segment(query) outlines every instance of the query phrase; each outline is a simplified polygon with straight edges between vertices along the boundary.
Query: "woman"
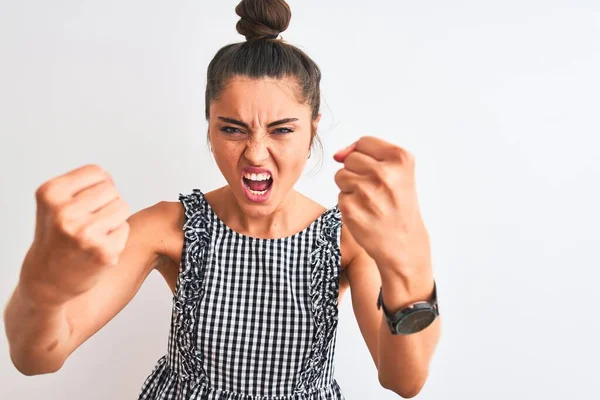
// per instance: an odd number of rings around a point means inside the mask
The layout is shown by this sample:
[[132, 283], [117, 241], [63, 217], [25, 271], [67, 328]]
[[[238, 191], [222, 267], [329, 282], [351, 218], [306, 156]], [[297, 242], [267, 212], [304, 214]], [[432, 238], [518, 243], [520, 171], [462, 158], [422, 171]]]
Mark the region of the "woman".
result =
[[318, 138], [320, 69], [305, 53], [277, 38], [288, 26], [292, 14], [284, 0], [243, 0], [235, 10], [241, 18], [236, 29], [248, 40], [223, 47], [209, 64], [205, 114], [209, 123], [208, 137], [214, 157], [228, 185], [206, 194], [197, 189], [173, 202], [161, 202], [131, 215], [107, 171], [90, 164], [48, 181], [36, 191], [38, 208], [35, 238], [25, 258], [19, 282], [4, 314], [13, 362], [22, 373], [29, 375], [58, 371], [71, 353], [125, 307], [153, 269], [161, 272], [174, 293], [172, 324], [167, 354], [160, 359], [141, 389], [140, 399], [344, 399], [342, 392], [332, 374], [339, 301], [347, 287], [351, 289], [354, 312], [383, 386], [405, 397], [413, 397], [422, 389], [440, 332], [428, 237], [419, 211], [414, 180], [414, 160], [406, 150], [369, 136], [336, 153], [335, 159], [344, 165], [334, 178], [340, 189], [338, 206], [326, 209], [293, 189]]

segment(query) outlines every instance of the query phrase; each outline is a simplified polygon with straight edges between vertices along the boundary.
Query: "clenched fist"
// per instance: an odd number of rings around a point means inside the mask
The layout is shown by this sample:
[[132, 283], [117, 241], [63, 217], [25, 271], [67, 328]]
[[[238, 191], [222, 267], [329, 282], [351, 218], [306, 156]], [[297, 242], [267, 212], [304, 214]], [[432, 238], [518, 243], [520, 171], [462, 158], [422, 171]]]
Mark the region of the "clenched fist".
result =
[[89, 290], [106, 270], [117, 263], [128, 239], [129, 227], [127, 220], [130, 214], [129, 208], [118, 192], [110, 175], [97, 165], [87, 165], [50, 180], [40, 186], [36, 193], [37, 210], [36, 227], [34, 240], [24, 262], [21, 274], [22, 285], [32, 298], [44, 304], [61, 304], [76, 296]]
[[334, 158], [345, 166], [336, 173], [335, 181], [340, 189], [339, 204], [343, 220], [356, 240], [376, 262], [382, 273], [390, 272], [394, 275], [408, 276], [420, 273], [429, 268], [431, 255], [428, 234], [421, 213], [416, 190], [415, 165], [414, 156], [405, 149], [382, 140], [376, 137], [363, 137], [355, 143], [337, 153]]

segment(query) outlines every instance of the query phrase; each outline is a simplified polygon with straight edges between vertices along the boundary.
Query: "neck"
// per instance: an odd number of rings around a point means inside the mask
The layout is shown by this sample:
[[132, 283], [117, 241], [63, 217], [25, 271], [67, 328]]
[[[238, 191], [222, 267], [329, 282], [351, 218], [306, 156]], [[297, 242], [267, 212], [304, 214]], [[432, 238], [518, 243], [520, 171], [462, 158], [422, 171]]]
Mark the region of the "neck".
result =
[[234, 230], [249, 236], [261, 238], [275, 238], [289, 236], [297, 231], [297, 214], [293, 212], [299, 200], [300, 194], [292, 189], [274, 209], [267, 211], [263, 211], [257, 210], [250, 213], [244, 210], [240, 205], [228, 186], [224, 188], [224, 204], [228, 205], [221, 208], [221, 213], [223, 221]]

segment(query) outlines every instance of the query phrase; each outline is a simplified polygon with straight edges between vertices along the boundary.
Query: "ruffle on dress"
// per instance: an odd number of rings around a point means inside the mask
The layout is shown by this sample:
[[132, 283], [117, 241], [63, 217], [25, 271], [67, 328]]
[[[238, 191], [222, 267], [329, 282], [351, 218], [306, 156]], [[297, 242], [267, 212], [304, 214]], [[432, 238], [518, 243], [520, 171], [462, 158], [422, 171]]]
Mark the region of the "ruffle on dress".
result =
[[204, 266], [208, 264], [204, 258], [209, 257], [212, 225], [209, 219], [209, 206], [201, 190], [195, 189], [188, 195], [179, 194], [179, 200], [184, 204], [186, 220], [183, 227], [185, 237], [180, 269], [173, 299], [173, 314], [169, 344], [169, 353], [159, 359], [152, 372], [144, 383], [139, 400], [330, 400], [345, 399], [335, 379], [323, 386], [317, 386], [324, 369], [332, 340], [335, 336], [338, 320], [338, 292], [341, 254], [339, 245], [340, 237], [341, 214], [337, 206], [326, 211], [321, 217], [321, 228], [313, 250], [309, 255], [312, 268], [309, 293], [315, 327], [315, 332], [309, 355], [305, 362], [293, 393], [282, 396], [261, 396], [232, 392], [212, 387], [203, 366], [203, 357], [198, 345], [198, 331], [197, 308], [204, 293]]

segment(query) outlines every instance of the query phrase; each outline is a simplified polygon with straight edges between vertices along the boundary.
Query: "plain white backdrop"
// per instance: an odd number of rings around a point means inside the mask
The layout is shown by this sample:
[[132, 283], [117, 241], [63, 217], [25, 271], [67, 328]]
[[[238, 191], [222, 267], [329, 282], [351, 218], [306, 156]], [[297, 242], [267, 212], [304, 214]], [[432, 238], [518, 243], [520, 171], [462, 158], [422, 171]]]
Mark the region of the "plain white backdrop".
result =
[[[337, 201], [332, 153], [361, 136], [373, 134], [406, 148], [416, 156], [419, 200], [430, 234], [442, 316], [442, 336], [427, 383], [417, 399], [588, 399], [600, 397], [597, 369], [600, 329], [598, 320], [600, 251], [600, 139], [600, 2], [589, 0], [421, 1], [289, 0], [294, 17], [284, 39], [304, 49], [322, 67], [324, 108], [321, 132], [325, 146], [323, 168], [310, 164], [297, 189], [329, 207]], [[133, 212], [197, 187], [207, 192], [224, 183], [207, 149], [204, 98], [206, 66], [216, 51], [225, 44], [245, 40], [235, 30], [237, 1], [79, 0], [0, 0], [0, 211], [1, 231], [0, 299], [4, 307], [16, 283], [21, 263], [33, 237], [35, 209], [34, 192], [44, 181], [87, 163], [98, 163], [111, 173]], [[58, 373], [25, 378], [11, 365], [5, 336], [0, 336], [0, 399], [134, 399], [157, 359], [166, 352], [171, 306], [170, 289], [154, 271], [135, 298], [115, 319], [75, 352]], [[399, 398], [378, 386], [377, 375], [352, 313], [349, 294], [341, 304], [335, 374], [348, 400]]]

